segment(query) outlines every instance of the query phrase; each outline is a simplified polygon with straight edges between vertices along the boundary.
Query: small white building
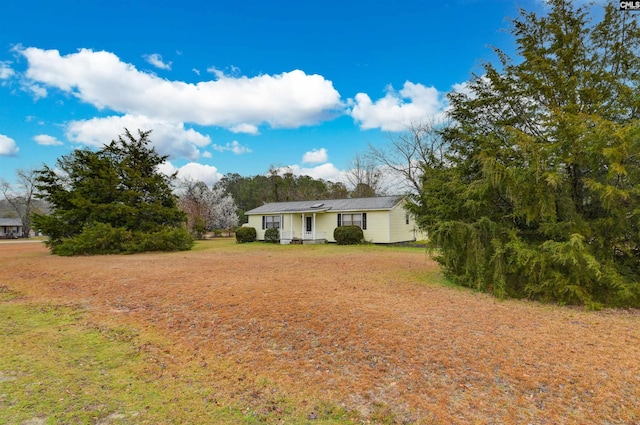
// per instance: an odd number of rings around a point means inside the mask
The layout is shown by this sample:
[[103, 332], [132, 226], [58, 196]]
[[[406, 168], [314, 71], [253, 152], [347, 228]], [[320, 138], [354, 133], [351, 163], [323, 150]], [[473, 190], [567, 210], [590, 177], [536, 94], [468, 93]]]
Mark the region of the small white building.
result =
[[0, 238], [18, 238], [23, 236], [23, 225], [21, 219], [17, 218], [0, 218]]
[[279, 229], [281, 244], [287, 244], [294, 240], [301, 240], [305, 243], [335, 242], [333, 235], [335, 228], [342, 225], [355, 225], [361, 227], [367, 242], [387, 244], [411, 241], [424, 238], [413, 218], [404, 208], [406, 200], [404, 196], [386, 196], [382, 197], [283, 202], [269, 203], [245, 212], [249, 222], [244, 226], [254, 227], [257, 232], [257, 240], [263, 240], [266, 229], [273, 227]]

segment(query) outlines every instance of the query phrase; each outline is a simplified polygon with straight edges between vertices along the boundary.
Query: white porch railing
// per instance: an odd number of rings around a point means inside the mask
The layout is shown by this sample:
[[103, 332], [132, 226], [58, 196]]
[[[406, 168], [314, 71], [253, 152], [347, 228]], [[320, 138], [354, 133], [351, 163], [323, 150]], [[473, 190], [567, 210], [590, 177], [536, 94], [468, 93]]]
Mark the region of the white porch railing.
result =
[[317, 240], [322, 239], [326, 239], [326, 232], [320, 231], [316, 231], [315, 234], [315, 238], [314, 236], [314, 232], [310, 232], [306, 231], [304, 233], [304, 238], [302, 239], [309, 239], [309, 240], [313, 239]]
[[280, 239], [290, 240], [294, 238], [294, 232], [292, 231], [280, 230]]
[[[316, 231], [314, 236], [314, 232], [304, 231], [302, 239], [307, 240], [313, 240], [313, 239], [317, 240], [326, 239], [328, 234], [324, 231]], [[289, 241], [297, 237], [300, 238], [300, 233], [295, 231], [285, 230], [280, 230], [280, 239]]]

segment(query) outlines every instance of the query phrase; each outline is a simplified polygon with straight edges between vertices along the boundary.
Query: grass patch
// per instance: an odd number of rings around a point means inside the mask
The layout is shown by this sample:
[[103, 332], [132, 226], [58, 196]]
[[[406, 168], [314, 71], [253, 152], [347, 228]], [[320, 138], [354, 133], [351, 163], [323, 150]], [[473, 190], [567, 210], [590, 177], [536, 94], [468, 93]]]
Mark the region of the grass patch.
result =
[[[312, 419], [314, 424], [353, 423], [354, 415], [330, 404], [300, 409], [300, 400], [291, 399], [273, 387], [268, 380], [247, 378], [244, 373], [224, 364], [210, 365], [194, 362], [178, 367], [169, 366], [171, 359], [167, 346], [144, 341], [134, 329], [119, 326], [111, 327], [86, 323], [86, 315], [81, 309], [67, 306], [37, 305], [15, 302], [0, 302], [0, 423], [86, 424], [91, 423], [117, 424], [198, 423], [236, 424], [283, 423], [304, 423]], [[229, 392], [240, 392], [239, 399], [229, 401]], [[0, 295], [12, 293], [3, 287]]]
[[9, 301], [13, 300], [19, 297], [20, 295], [19, 293], [12, 290], [7, 286], [5, 285], [0, 285], [0, 302]]
[[136, 418], [151, 418], [148, 407], [153, 401], [152, 394], [159, 394], [162, 389], [145, 381], [140, 354], [130, 342], [116, 340], [97, 329], [90, 329], [82, 324], [82, 312], [77, 308], [58, 306], [35, 306], [17, 303], [1, 303], [0, 308], [0, 378], [0, 423], [19, 423], [39, 419], [49, 423], [94, 423], [99, 420], [108, 420], [112, 423], [127, 423]]
[[347, 254], [351, 253], [384, 252], [387, 250], [402, 250], [408, 247], [415, 248], [422, 248], [422, 246], [411, 243], [403, 244], [378, 244], [366, 242], [362, 244], [348, 245], [339, 245], [335, 243], [311, 244], [277, 244], [261, 241], [257, 241], [250, 243], [238, 244], [234, 238], [217, 238], [206, 240], [196, 240], [191, 252], [213, 251], [222, 250], [226, 252], [271, 252], [275, 253], [282, 252], [294, 252], [303, 254], [312, 253], [316, 253], [319, 255], [325, 255], [333, 253], [342, 253]]

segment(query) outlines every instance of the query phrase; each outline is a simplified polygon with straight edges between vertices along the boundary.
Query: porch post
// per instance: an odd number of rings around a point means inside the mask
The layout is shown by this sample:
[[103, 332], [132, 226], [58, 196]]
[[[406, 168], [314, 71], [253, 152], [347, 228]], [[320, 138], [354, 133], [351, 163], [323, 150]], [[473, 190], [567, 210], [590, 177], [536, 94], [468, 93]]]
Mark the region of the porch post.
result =
[[315, 242], [316, 238], [316, 214], [314, 211], [313, 216], [313, 239]]
[[290, 223], [291, 239], [293, 239], [294, 235], [293, 218], [294, 216], [292, 212], [290, 215]]
[[306, 214], [302, 213], [302, 217], [301, 222], [302, 222], [301, 227], [301, 239], [305, 240], [305, 229], [306, 231], [305, 224], [305, 215]]

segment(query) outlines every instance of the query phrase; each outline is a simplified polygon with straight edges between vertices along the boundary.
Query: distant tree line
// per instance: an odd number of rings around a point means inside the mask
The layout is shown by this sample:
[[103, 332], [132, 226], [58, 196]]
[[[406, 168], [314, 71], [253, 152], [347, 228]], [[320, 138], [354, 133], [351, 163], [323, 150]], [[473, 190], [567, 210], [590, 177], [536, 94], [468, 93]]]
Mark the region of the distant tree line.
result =
[[215, 186], [231, 196], [235, 202], [241, 224], [246, 222], [245, 212], [269, 202], [279, 202], [324, 199], [337, 199], [349, 197], [351, 193], [343, 183], [327, 181], [304, 175], [298, 177], [291, 172], [280, 172], [273, 168], [265, 175], [258, 175], [247, 177], [234, 173], [226, 174]]

